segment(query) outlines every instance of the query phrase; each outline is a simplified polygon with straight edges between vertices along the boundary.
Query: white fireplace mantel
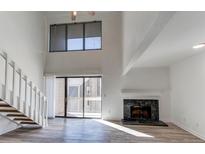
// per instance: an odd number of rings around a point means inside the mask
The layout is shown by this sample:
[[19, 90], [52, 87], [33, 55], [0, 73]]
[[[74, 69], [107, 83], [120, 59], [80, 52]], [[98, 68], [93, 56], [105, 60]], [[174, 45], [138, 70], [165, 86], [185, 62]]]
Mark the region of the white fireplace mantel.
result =
[[162, 95], [164, 91], [165, 90], [155, 90], [139, 89], [122, 89], [121, 91], [121, 95], [122, 99], [137, 99], [135, 98], [142, 99], [160, 99], [160, 98]]

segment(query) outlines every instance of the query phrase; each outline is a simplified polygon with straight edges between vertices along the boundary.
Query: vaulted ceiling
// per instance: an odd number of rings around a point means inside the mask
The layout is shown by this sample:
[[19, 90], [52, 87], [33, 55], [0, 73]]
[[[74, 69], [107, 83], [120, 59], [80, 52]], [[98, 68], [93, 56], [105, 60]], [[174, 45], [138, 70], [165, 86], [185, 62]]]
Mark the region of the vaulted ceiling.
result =
[[[205, 12], [153, 12], [158, 14], [152, 19], [154, 19], [149, 28], [148, 31], [145, 31], [143, 36], [140, 32], [135, 34], [136, 30], [132, 29], [134, 35], [131, 37], [136, 37], [136, 42], [132, 44], [132, 47], [127, 44], [129, 43], [124, 42], [124, 47], [123, 51], [124, 55], [129, 54], [130, 53], [129, 49], [135, 49], [131, 53], [130, 58], [127, 59], [127, 63], [124, 63], [124, 75], [133, 68], [140, 67], [164, 67], [169, 66], [176, 62], [193, 55], [198, 53], [204, 50], [203, 48], [196, 50], [192, 48], [192, 46], [201, 43], [205, 42]], [[144, 15], [144, 26], [146, 27], [147, 22], [146, 19], [149, 20], [150, 16], [148, 15]], [[137, 12], [135, 12], [136, 19], [132, 15], [132, 21], [128, 24], [132, 24], [134, 21], [137, 22]], [[138, 37], [144, 37], [140, 41]], [[126, 31], [126, 27], [124, 27], [124, 34]], [[143, 23], [141, 23], [141, 28], [143, 28]], [[138, 20], [139, 23], [143, 20]], [[137, 26], [136, 29], [140, 29]], [[126, 16], [123, 17], [126, 18]]]

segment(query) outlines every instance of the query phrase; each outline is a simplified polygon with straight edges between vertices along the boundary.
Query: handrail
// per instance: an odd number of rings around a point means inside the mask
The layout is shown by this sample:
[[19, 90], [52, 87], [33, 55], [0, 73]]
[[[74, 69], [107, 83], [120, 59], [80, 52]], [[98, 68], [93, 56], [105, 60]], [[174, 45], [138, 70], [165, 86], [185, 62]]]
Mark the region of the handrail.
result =
[[[35, 84], [31, 81], [30, 82], [28, 78], [16, 64], [15, 62], [8, 57], [7, 53], [0, 51], [0, 57], [2, 57], [5, 61], [5, 69], [3, 74], [5, 78], [4, 80], [3, 87], [4, 85], [3, 92], [4, 96], [1, 96], [4, 98], [1, 98], [11, 105], [16, 108], [21, 112], [28, 116], [33, 120], [40, 125], [45, 126], [47, 125], [48, 115], [48, 103], [46, 98], [44, 95]], [[12, 81], [9, 80], [9, 65], [12, 69]], [[16, 91], [16, 85], [17, 75], [19, 76], [18, 83], [19, 86]], [[12, 90], [10, 91], [8, 87], [8, 86], [9, 81], [12, 85]], [[25, 83], [24, 90], [22, 85], [24, 81]], [[23, 92], [24, 94], [24, 98], [22, 97]], [[31, 91], [29, 93], [28, 89], [29, 90]], [[16, 99], [17, 97], [17, 101], [16, 103]]]

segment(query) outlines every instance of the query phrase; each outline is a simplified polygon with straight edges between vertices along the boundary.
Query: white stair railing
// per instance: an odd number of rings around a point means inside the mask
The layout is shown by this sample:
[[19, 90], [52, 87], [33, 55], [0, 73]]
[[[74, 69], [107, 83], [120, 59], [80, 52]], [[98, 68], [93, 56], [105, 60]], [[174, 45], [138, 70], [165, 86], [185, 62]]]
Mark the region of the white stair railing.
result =
[[[0, 98], [14, 107], [19, 111], [23, 113], [37, 123], [42, 126], [47, 126], [48, 122], [48, 103], [46, 98], [42, 92], [34, 85], [32, 81], [29, 81], [27, 76], [23, 73], [21, 69], [17, 67], [16, 63], [9, 58], [7, 54], [7, 53], [0, 51], [0, 57], [1, 63], [3, 59], [4, 66], [0, 68], [3, 68], [3, 70], [0, 69], [0, 77], [4, 77], [2, 85], [0, 84], [1, 91]], [[9, 71], [9, 68], [13, 69], [11, 70], [13, 71]]]

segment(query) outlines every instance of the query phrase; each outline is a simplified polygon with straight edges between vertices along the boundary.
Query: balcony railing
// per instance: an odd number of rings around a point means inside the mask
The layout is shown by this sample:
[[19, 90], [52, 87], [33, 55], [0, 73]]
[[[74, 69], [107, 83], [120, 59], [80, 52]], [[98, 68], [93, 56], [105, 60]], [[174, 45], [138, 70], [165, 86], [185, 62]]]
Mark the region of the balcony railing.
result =
[[46, 126], [48, 123], [47, 124], [48, 114], [48, 103], [46, 98], [44, 95], [35, 84], [31, 81], [29, 79], [23, 72], [16, 64], [15, 62], [8, 57], [7, 53], [0, 51], [0, 82], [0, 99], [4, 101], [12, 106], [22, 113], [23, 113], [28, 117], [37, 123], [42, 126]]

